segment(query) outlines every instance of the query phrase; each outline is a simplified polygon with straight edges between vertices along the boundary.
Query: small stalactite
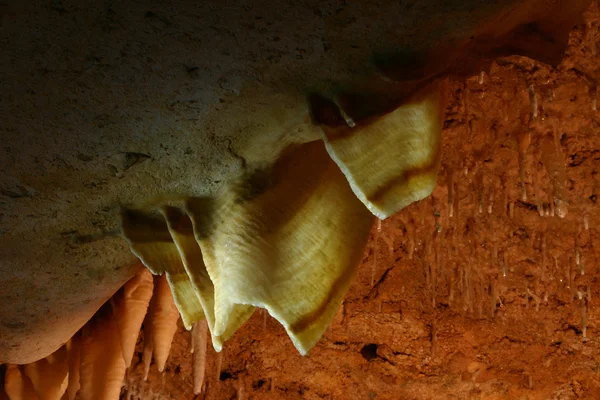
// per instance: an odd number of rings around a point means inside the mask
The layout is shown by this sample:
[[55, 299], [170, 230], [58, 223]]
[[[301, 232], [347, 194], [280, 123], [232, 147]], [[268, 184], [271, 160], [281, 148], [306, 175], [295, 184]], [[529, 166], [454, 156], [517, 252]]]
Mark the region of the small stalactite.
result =
[[591, 107], [593, 111], [597, 111], [597, 94], [598, 90], [597, 88], [597, 84], [594, 83], [591, 87], [590, 90], [591, 103]]
[[565, 182], [566, 184], [566, 167], [562, 150], [556, 146], [552, 136], [546, 135], [540, 142], [540, 153], [542, 161], [549, 175], [553, 190], [553, 197], [556, 215], [562, 218], [566, 217], [568, 211], [567, 206]]
[[587, 213], [583, 215], [583, 226], [585, 230], [589, 230], [589, 218]]
[[530, 118], [535, 120], [538, 116], [538, 106], [537, 95], [535, 90], [535, 86], [532, 82], [528, 87], [529, 96], [530, 102]]
[[238, 381], [236, 385], [237, 399], [238, 400], [245, 400], [246, 398], [244, 388], [244, 379], [240, 377], [238, 377]]
[[526, 178], [526, 153], [528, 149], [531, 142], [531, 133], [528, 131], [520, 136], [519, 141], [519, 152], [518, 157], [519, 173], [520, 185], [522, 193], [521, 198], [522, 201], [527, 201]]
[[579, 239], [577, 235], [575, 235], [574, 255], [575, 259], [575, 264], [577, 268], [581, 275], [584, 275], [584, 267], [583, 263], [581, 259], [581, 252], [579, 243]]
[[577, 297], [579, 301], [579, 307], [581, 322], [581, 328], [583, 340], [586, 341], [587, 339], [587, 304], [588, 300], [586, 294], [580, 291], [577, 291]]
[[512, 220], [514, 217], [514, 202], [510, 202], [509, 205], [509, 216]]
[[537, 210], [540, 217], [544, 217], [545, 215], [544, 210], [544, 206], [543, 202], [541, 198], [539, 184], [540, 177], [539, 170], [539, 164], [537, 161], [534, 166], [533, 176], [534, 196], [536, 203]]
[[591, 21], [586, 22], [586, 37], [585, 39], [590, 49], [591, 56], [594, 57], [596, 56], [596, 32]]

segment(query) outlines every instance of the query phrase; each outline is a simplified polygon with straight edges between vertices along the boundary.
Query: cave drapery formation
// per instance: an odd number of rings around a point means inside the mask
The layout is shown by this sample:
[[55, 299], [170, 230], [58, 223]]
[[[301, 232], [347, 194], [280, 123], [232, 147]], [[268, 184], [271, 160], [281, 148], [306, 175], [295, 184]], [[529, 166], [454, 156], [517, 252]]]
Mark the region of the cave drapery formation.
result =
[[[280, 149], [269, 163], [244, 163], [244, 173], [224, 183], [213, 196], [167, 196], [121, 207], [122, 235], [147, 269], [139, 270], [65, 345], [43, 359], [24, 365], [9, 364], [4, 367], [4, 390], [9, 399], [116, 399], [120, 395], [126, 371], [131, 365], [142, 324], [144, 376], [148, 376], [153, 359], [159, 371], [164, 371], [179, 318], [192, 335], [195, 394], [203, 389], [208, 336], [217, 351], [259, 307], [280, 322], [300, 353], [305, 354], [317, 343], [337, 313], [361, 259], [375, 217], [385, 219], [430, 194], [435, 188], [442, 155], [440, 134], [448, 100], [447, 76], [464, 76], [488, 67], [494, 58], [516, 53], [556, 65], [560, 60], [568, 32], [585, 2], [577, 3], [577, 12], [556, 19], [549, 13], [534, 12], [525, 7], [519, 12], [500, 14], [497, 27], [483, 26], [478, 37], [424, 59], [419, 65], [389, 56], [378, 63], [380, 77], [397, 85], [392, 91], [382, 94], [346, 92], [308, 96], [311, 123], [319, 127], [320, 135]], [[564, 163], [556, 128], [533, 139], [528, 132], [519, 140], [519, 150], [524, 153], [535, 142], [540, 164], [548, 174], [549, 200], [543, 203], [537, 182], [534, 191], [535, 207], [540, 216], [567, 217], [568, 209]], [[515, 120], [538, 130], [540, 94], [532, 82], [527, 88], [529, 113], [517, 115]], [[452, 175], [446, 175], [449, 217], [461, 213]], [[528, 204], [525, 160], [519, 166], [521, 204]], [[465, 308], [473, 307], [474, 290], [467, 282]], [[478, 213], [483, 213], [484, 200], [482, 191], [475, 192]], [[506, 196], [504, 207], [508, 215], [513, 216], [515, 203]], [[582, 302], [591, 296], [589, 290], [572, 292]], [[432, 269], [427, 278], [433, 286], [438, 278]], [[583, 275], [580, 251], [576, 249], [577, 265]], [[377, 220], [376, 242], [381, 232], [381, 220]], [[470, 173], [483, 179], [475, 167]], [[584, 216], [587, 231], [590, 216]], [[494, 199], [489, 197], [489, 214]], [[508, 267], [505, 259], [500, 273]]]

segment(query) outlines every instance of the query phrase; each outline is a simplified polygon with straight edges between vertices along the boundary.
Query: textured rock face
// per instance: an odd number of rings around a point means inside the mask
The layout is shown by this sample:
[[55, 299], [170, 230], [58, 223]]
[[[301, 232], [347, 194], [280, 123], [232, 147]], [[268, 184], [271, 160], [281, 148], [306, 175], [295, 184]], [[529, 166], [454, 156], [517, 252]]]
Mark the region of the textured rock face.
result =
[[[72, 336], [90, 317], [136, 270], [134, 258], [119, 235], [118, 209], [121, 204], [141, 204], [164, 196], [212, 194], [221, 182], [242, 172], [245, 166], [272, 162], [285, 145], [319, 138], [307, 105], [308, 93], [316, 93], [332, 102], [349, 102], [359, 116], [366, 99], [386, 99], [386, 107], [464, 55], [495, 47], [515, 26], [538, 20], [547, 21], [523, 33], [540, 40], [541, 55], [554, 53], [550, 26], [561, 32], [561, 20], [572, 20], [560, 3], [551, 3], [506, 1], [484, 6], [478, 2], [376, 2], [263, 2], [259, 0], [230, 5], [219, 2], [147, 2], [143, 4], [107, 4], [72, 2], [36, 2], [8, 6], [3, 10], [1, 40], [3, 106], [0, 157], [0, 318], [0, 362], [29, 362], [50, 354]], [[584, 2], [572, 2], [565, 8], [576, 14]], [[312, 116], [321, 119], [323, 107], [317, 107]], [[512, 50], [528, 53], [533, 47]], [[484, 38], [471, 43], [473, 36]]]

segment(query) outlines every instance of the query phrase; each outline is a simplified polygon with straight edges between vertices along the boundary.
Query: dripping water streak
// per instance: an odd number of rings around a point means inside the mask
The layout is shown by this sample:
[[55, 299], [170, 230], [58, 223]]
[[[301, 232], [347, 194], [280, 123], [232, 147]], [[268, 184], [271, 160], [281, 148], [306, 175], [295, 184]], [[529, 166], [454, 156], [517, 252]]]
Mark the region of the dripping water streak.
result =
[[203, 388], [205, 376], [206, 365], [207, 343], [208, 326], [205, 319], [194, 324], [192, 330], [192, 334], [194, 339], [193, 370], [194, 394], [197, 395], [201, 393]]

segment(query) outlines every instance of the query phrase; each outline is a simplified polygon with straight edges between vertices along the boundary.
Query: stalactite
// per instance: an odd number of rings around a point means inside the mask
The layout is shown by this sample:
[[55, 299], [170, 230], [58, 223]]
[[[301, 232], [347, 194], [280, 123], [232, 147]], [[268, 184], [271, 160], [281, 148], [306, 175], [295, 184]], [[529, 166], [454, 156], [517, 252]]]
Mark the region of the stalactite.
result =
[[534, 167], [533, 176], [534, 196], [536, 203], [537, 210], [540, 217], [544, 217], [545, 215], [544, 210], [544, 206], [543, 202], [541, 198], [539, 186], [539, 164], [536, 160]]
[[154, 285], [155, 289], [148, 312], [153, 314], [151, 327], [149, 327], [152, 331], [151, 335], [152, 341], [152, 353], [156, 362], [159, 372], [163, 371], [170, 352], [171, 345], [177, 328], [177, 322], [179, 318], [179, 313], [174, 303], [170, 288], [165, 275], [155, 278]]
[[81, 387], [79, 395], [82, 400], [99, 400], [118, 399], [126, 369], [122, 353], [119, 327], [110, 303], [106, 303], [84, 327], [82, 331], [82, 335], [80, 377]]
[[192, 330], [192, 334], [194, 339], [193, 368], [194, 394], [198, 395], [202, 392], [202, 388], [204, 383], [206, 364], [207, 346], [208, 326], [205, 319], [194, 324]]
[[527, 201], [527, 194], [525, 181], [526, 169], [526, 153], [531, 141], [531, 134], [528, 130], [527, 132], [521, 135], [519, 139], [519, 152], [518, 156], [519, 172], [519, 176], [522, 193], [521, 197], [522, 201]]
[[581, 326], [582, 336], [584, 341], [587, 340], [587, 304], [585, 295], [581, 291], [577, 291], [577, 296], [579, 300], [579, 307], [581, 319]]
[[36, 392], [41, 400], [60, 400], [63, 395], [66, 391], [68, 383], [68, 355], [66, 346], [61, 346], [56, 352], [45, 358], [24, 366], [24, 372], [31, 381]]
[[530, 100], [530, 118], [535, 120], [538, 116], [538, 106], [537, 95], [535, 91], [535, 88], [533, 83], [531, 83], [528, 87], [529, 96]]
[[564, 218], [568, 212], [565, 186], [566, 180], [566, 168], [564, 158], [561, 149], [556, 147], [554, 141], [550, 136], [546, 135], [541, 141], [540, 146], [540, 154], [544, 165], [548, 173], [553, 189], [553, 197], [556, 213], [560, 218]]
[[80, 388], [80, 370], [81, 338], [81, 333], [77, 332], [70, 340], [67, 344], [68, 360], [68, 375], [67, 396], [67, 400], [74, 400]]
[[4, 379], [4, 389], [10, 400], [40, 400], [35, 390], [31, 381], [21, 370], [19, 366], [10, 364], [7, 367]]
[[151, 299], [153, 291], [153, 279], [151, 274], [148, 270], [144, 268], [133, 278], [124, 285], [123, 289], [113, 296], [115, 308], [115, 313], [120, 330], [121, 344], [124, 359], [127, 367], [131, 365], [137, 339]]

